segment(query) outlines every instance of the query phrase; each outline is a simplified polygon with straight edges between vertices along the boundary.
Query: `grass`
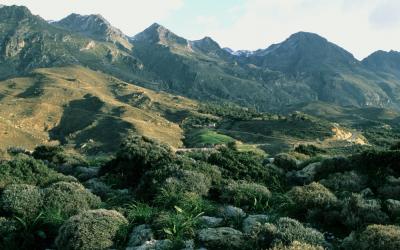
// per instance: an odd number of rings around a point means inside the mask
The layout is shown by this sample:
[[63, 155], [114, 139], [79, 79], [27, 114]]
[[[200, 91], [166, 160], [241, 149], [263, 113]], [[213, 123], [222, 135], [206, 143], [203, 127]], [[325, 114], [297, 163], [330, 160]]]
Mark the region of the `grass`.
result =
[[221, 134], [211, 129], [201, 128], [203, 129], [194, 129], [190, 130], [186, 137], [185, 141], [187, 146], [195, 148], [196, 147], [204, 147], [217, 145], [226, 144], [234, 141], [236, 140], [231, 137], [223, 134]]

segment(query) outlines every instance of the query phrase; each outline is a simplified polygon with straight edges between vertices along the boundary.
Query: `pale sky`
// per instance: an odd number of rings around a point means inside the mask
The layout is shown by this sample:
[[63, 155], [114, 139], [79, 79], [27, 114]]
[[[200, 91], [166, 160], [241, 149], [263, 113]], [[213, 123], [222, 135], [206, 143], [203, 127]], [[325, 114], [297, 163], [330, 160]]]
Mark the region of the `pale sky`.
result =
[[0, 0], [0, 4], [10, 5], [14, 4], [27, 6], [35, 14], [39, 15], [48, 20], [58, 20], [73, 12], [81, 14], [101, 14], [115, 26], [128, 35], [133, 36], [155, 22], [162, 24], [178, 35], [193, 40], [208, 36], [212, 37], [223, 47], [229, 47], [235, 50], [243, 49], [254, 50], [267, 47], [271, 44], [281, 42], [293, 33], [300, 31], [305, 31], [317, 33], [351, 52], [360, 60], [376, 50], [400, 50], [400, 0], [111, 0]]

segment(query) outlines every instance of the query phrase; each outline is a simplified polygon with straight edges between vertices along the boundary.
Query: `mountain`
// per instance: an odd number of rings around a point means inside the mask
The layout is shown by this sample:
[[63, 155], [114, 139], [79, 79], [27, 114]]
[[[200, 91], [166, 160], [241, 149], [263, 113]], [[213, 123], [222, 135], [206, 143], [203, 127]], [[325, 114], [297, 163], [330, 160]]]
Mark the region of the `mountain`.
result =
[[0, 9], [0, 77], [4, 79], [14, 76], [27, 75], [37, 68], [61, 66], [79, 65], [104, 72], [127, 82], [158, 91], [164, 91], [202, 101], [226, 101], [266, 111], [280, 111], [288, 105], [319, 101], [330, 103], [336, 105], [351, 105], [357, 107], [383, 107], [400, 108], [400, 81], [396, 69], [397, 61], [390, 56], [385, 57], [385, 63], [373, 63], [375, 55], [361, 62], [354, 58], [352, 54], [317, 34], [302, 32], [294, 34], [284, 41], [256, 51], [232, 51], [220, 47], [218, 43], [209, 37], [194, 41], [187, 40], [164, 27], [156, 23], [133, 37], [128, 37], [99, 15], [84, 16], [73, 14], [57, 22], [49, 23], [37, 16], [32, 15], [27, 8], [18, 6], [6, 6]]
[[292, 35], [282, 43], [272, 45], [266, 49], [256, 51], [252, 54], [246, 57], [250, 57], [250, 62], [263, 67], [267, 67], [271, 69], [293, 74], [297, 73], [318, 71], [331, 68], [336, 68], [340, 67], [347, 68], [360, 63], [350, 53], [317, 34], [304, 32], [300, 32]]
[[400, 79], [400, 52], [394, 51], [387, 52], [383, 51], [376, 51], [362, 61], [363, 65], [364, 65], [371, 70], [382, 73], [391, 74]]
[[129, 38], [118, 29], [112, 26], [105, 18], [100, 15], [86, 15], [72, 14], [67, 17], [57, 22], [51, 23], [72, 31], [80, 33], [84, 35], [92, 38], [96, 40], [100, 40], [117, 44], [128, 50], [132, 49], [132, 46], [129, 41]]

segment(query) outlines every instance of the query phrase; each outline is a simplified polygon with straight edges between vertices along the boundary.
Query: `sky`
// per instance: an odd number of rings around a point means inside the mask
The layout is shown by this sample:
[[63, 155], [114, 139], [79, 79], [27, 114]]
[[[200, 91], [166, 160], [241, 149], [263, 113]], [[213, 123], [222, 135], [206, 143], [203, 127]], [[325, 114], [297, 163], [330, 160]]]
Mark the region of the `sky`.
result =
[[0, 4], [10, 5], [14, 4], [27, 6], [33, 13], [39, 15], [48, 20], [58, 20], [71, 13], [88, 14], [102, 14], [111, 24], [120, 29], [127, 35], [132, 36], [138, 33], [155, 22], [159, 23], [182, 37], [192, 40], [200, 39], [206, 36], [212, 37], [223, 47], [229, 47], [235, 50], [256, 50], [284, 40], [294, 33], [304, 31], [316, 33], [339, 45], [354, 54], [355, 58], [362, 59], [377, 50], [400, 50], [400, 0], [111, 0], [0, 0]]

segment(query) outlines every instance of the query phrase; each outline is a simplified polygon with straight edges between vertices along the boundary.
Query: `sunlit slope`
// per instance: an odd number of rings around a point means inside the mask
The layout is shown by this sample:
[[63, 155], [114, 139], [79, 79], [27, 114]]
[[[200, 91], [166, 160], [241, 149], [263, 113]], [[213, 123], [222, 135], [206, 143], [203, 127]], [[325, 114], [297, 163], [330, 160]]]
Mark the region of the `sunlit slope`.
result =
[[0, 147], [4, 149], [11, 146], [17, 146], [32, 149], [35, 145], [60, 142], [86, 151], [97, 152], [114, 150], [126, 133], [132, 130], [147, 136], [167, 143], [174, 147], [180, 147], [183, 134], [182, 130], [174, 121], [179, 121], [181, 115], [196, 108], [196, 103], [187, 99], [164, 93], [158, 93], [126, 83], [108, 75], [77, 66], [71, 67], [40, 69], [36, 70], [28, 77], [11, 79], [0, 82], [0, 137], [1, 143]]

